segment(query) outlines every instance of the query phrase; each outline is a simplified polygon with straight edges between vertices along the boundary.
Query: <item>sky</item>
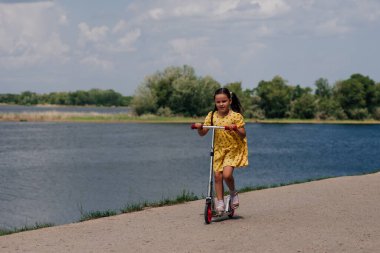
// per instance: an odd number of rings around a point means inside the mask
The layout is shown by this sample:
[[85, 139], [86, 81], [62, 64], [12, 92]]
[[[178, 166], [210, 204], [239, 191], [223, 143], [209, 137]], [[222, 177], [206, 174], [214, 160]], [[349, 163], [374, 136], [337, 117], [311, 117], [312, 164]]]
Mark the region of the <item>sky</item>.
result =
[[380, 0], [202, 0], [182, 1], [176, 0], [112, 1], [90, 0], [0, 0], [0, 93], [19, 93], [26, 90], [39, 93], [99, 89], [112, 89], [124, 95], [133, 95], [146, 76], [151, 75], [168, 67], [188, 65], [193, 67], [197, 76], [210, 76], [223, 85], [232, 82], [242, 82], [243, 88], [254, 89], [261, 80], [269, 81], [276, 75], [283, 77], [289, 84], [314, 88], [315, 80], [325, 78], [332, 84], [339, 80], [348, 79], [352, 73], [360, 73], [380, 83]]

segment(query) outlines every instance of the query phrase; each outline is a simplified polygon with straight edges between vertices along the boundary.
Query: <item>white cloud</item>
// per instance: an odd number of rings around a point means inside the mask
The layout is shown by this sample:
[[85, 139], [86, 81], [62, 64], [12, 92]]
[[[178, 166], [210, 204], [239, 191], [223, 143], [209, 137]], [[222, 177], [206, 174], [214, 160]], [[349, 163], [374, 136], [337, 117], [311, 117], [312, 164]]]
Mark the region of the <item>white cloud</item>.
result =
[[209, 38], [203, 37], [199, 38], [191, 39], [180, 38], [174, 39], [169, 42], [174, 52], [182, 57], [190, 58], [198, 54], [204, 49], [207, 44]]
[[109, 61], [101, 59], [97, 56], [91, 55], [93, 56], [88, 56], [84, 58], [79, 62], [83, 65], [84, 65], [96, 68], [97, 69], [107, 70], [111, 70], [113, 67], [113, 63]]
[[0, 4], [0, 65], [9, 68], [27, 66], [36, 64], [40, 64], [47, 61], [51, 61], [61, 63], [67, 61], [70, 47], [63, 42], [57, 30], [62, 22], [61, 17], [65, 15], [53, 2], [37, 2], [35, 3], [28, 3]]
[[125, 20], [121, 20], [113, 27], [112, 32], [113, 33], [119, 33], [125, 31], [128, 27], [128, 25], [126, 21]]
[[283, 0], [270, 0], [272, 1], [264, 0], [258, 0], [254, 1], [251, 1], [252, 6], [253, 6], [257, 7], [255, 12], [262, 17], [271, 17], [284, 13], [288, 12], [291, 9], [289, 5]]
[[355, 8], [356, 12], [360, 15], [362, 19], [367, 20], [374, 22], [380, 19], [380, 1], [376, 0], [356, 0], [355, 3], [356, 4]]
[[320, 24], [316, 27], [316, 31], [318, 35], [336, 35], [343, 34], [347, 33], [351, 31], [351, 28], [339, 22], [338, 18], [333, 18], [333, 19], [325, 21]]
[[78, 25], [78, 27], [80, 31], [80, 35], [79, 44], [83, 46], [87, 42], [97, 43], [101, 42], [105, 40], [110, 29], [106, 26], [105, 25], [96, 27], [90, 28], [88, 24], [87, 24], [83, 22]]
[[244, 0], [226, 0], [212, 1], [197, 0], [184, 3], [181, 1], [165, 1], [160, 3], [160, 7], [148, 9], [148, 16], [155, 20], [174, 18], [184, 18], [199, 17], [212, 20], [215, 19], [219, 20], [235, 18], [236, 19], [247, 18], [252, 20], [271, 17], [284, 13], [290, 10], [290, 6], [283, 0], [256, 0], [252, 1]]
[[149, 10], [148, 13], [149, 17], [150, 17], [155, 20], [158, 20], [162, 18], [162, 16], [163, 18], [165, 13], [164, 10], [161, 8], [154, 8], [156, 9]]
[[141, 35], [141, 33], [140, 29], [136, 29], [132, 31], [131, 31], [118, 40], [118, 48], [117, 46], [115, 47], [116, 51], [125, 51], [123, 52], [135, 51], [134, 45]]

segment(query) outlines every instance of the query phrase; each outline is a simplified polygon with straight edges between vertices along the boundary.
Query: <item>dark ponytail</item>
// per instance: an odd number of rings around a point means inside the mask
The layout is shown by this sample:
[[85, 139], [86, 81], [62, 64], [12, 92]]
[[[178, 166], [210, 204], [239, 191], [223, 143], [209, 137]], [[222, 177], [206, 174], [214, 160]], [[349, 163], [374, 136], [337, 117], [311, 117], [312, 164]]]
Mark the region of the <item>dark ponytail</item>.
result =
[[[216, 90], [214, 94], [214, 99], [215, 101], [215, 96], [219, 94], [225, 94], [228, 98], [232, 100], [231, 105], [231, 109], [235, 112], [242, 114], [243, 112], [243, 108], [238, 98], [235, 93], [231, 92], [226, 88], [220, 88]], [[215, 106], [211, 116], [211, 125], [213, 125], [213, 118], [214, 114], [217, 110], [216, 104]]]

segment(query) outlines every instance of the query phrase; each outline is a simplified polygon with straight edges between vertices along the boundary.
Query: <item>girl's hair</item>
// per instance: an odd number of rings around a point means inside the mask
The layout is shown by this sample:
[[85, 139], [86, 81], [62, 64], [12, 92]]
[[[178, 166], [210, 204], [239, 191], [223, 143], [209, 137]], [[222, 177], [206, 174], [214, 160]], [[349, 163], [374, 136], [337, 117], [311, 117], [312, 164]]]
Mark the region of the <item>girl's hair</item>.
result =
[[[224, 94], [229, 98], [227, 99], [232, 99], [231, 105], [231, 109], [235, 112], [241, 113], [243, 112], [243, 108], [238, 98], [235, 93], [231, 92], [226, 88], [220, 88], [216, 90], [214, 94], [214, 101], [217, 94]], [[213, 125], [213, 118], [214, 112], [218, 111], [217, 110], [216, 104], [215, 106], [211, 116], [211, 125]]]

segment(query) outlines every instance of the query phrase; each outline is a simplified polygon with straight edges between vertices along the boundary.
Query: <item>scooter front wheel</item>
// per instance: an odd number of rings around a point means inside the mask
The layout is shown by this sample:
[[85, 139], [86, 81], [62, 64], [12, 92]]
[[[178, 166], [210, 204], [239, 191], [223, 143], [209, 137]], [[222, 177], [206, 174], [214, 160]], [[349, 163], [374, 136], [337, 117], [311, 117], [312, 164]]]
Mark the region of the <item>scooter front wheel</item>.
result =
[[233, 218], [235, 210], [233, 209], [231, 209], [230, 213], [228, 215], [229, 218]]
[[212, 220], [212, 212], [211, 203], [206, 203], [205, 206], [204, 214], [205, 222], [206, 224], [210, 224]]

